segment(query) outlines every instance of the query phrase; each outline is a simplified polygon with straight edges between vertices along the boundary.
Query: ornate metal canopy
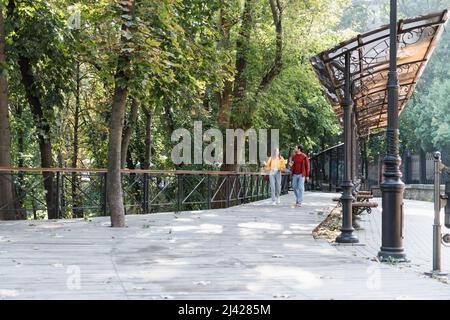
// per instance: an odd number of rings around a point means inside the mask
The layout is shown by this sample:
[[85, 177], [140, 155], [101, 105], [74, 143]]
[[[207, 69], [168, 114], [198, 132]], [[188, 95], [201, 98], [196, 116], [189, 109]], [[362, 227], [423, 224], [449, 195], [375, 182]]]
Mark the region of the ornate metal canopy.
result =
[[[334, 48], [323, 52], [311, 59], [313, 67], [331, 104], [336, 115], [342, 120], [343, 111], [341, 106], [344, 98], [345, 62], [345, 53], [350, 52], [351, 95], [359, 136], [369, 135], [373, 130], [387, 127], [387, 83], [389, 68], [389, 24], [374, 30], [357, 36], [350, 40], [343, 42]], [[414, 90], [415, 86], [423, 71], [443, 31], [448, 18], [448, 10], [423, 16], [398, 21], [398, 74], [400, 86], [398, 107], [400, 113]]]

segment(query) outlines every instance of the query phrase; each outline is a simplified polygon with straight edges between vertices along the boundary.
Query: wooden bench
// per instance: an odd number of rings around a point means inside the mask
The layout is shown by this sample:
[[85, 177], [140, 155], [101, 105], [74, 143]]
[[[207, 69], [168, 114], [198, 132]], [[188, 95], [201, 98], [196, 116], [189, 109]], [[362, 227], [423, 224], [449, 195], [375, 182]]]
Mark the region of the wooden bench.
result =
[[[372, 213], [372, 208], [378, 207], [378, 203], [368, 201], [373, 198], [373, 195], [367, 195], [369, 194], [363, 195], [358, 194], [353, 197], [352, 206], [352, 226], [357, 230], [361, 229], [359, 221], [361, 220], [360, 215], [366, 211], [368, 215]], [[340, 197], [336, 197], [331, 200], [337, 202], [337, 206], [342, 206]]]
[[[378, 203], [366, 201], [359, 201], [354, 198], [352, 202], [352, 210], [354, 215], [359, 215], [363, 213], [365, 210], [369, 214], [372, 212], [371, 208], [375, 208], [378, 207]], [[337, 202], [338, 202], [338, 206], [342, 206], [341, 201], [341, 199], [337, 197], [332, 199], [332, 201]], [[370, 198], [364, 198], [368, 200], [370, 199], [374, 197]]]
[[378, 203], [372, 202], [354, 202], [353, 201], [352, 206], [353, 215], [360, 215], [365, 211], [369, 214], [371, 214], [372, 210], [372, 208], [374, 208], [378, 207]]
[[367, 201], [367, 202], [374, 197], [372, 196], [374, 195], [368, 195], [356, 194], [358, 195], [354, 196], [355, 197], [357, 202], [362, 202]]

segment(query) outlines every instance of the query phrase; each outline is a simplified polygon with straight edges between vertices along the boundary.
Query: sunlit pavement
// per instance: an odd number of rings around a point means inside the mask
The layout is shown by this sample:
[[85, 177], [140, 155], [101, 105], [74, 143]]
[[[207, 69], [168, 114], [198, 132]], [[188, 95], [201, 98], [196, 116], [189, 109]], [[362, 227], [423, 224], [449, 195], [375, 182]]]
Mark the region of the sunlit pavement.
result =
[[349, 251], [357, 247], [336, 248], [323, 240], [314, 240], [310, 232], [325, 216], [322, 210], [332, 205], [333, 194], [307, 193], [303, 208], [292, 208], [293, 195], [283, 196], [281, 205], [274, 206], [267, 200], [228, 209], [133, 216], [127, 216], [128, 228], [118, 229], [109, 228], [109, 218], [97, 218], [90, 220], [0, 222], [0, 297], [7, 299], [392, 299], [429, 298], [450, 299], [450, 287], [436, 280], [420, 276], [416, 271], [371, 261]]
[[[416, 271], [419, 275], [432, 270], [432, 228], [434, 217], [434, 204], [431, 202], [408, 200], [404, 200], [404, 246], [408, 261], [410, 262], [398, 264], [397, 268], [407, 268]], [[378, 202], [379, 206], [371, 215], [363, 214], [361, 225], [363, 229], [357, 232], [360, 241], [366, 245], [362, 247], [342, 247], [338, 250], [367, 258], [372, 258], [376, 256], [379, 250], [381, 243], [381, 199], [378, 198], [373, 201]], [[443, 271], [450, 272], [450, 248], [442, 246], [442, 267]], [[443, 224], [444, 222], [443, 209], [441, 219], [443, 233], [450, 233], [450, 230], [445, 228]]]

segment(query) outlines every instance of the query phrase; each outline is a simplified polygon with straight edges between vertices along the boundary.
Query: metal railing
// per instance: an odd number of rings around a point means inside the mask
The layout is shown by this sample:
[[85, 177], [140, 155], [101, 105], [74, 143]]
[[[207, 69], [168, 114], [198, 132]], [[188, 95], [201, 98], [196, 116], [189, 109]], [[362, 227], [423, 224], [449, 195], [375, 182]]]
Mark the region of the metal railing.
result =
[[[328, 191], [340, 191], [340, 187], [343, 177], [343, 173], [344, 159], [343, 155], [344, 151], [343, 144], [340, 144], [323, 151], [311, 157], [311, 187], [313, 190]], [[402, 159], [401, 170], [403, 175], [402, 180], [407, 184], [434, 184], [434, 155], [430, 152], [423, 152], [415, 153], [407, 151], [402, 154]], [[356, 170], [357, 174], [356, 179], [362, 178], [366, 189], [379, 186], [383, 179], [383, 155], [379, 155], [365, 164], [359, 163], [356, 164], [360, 170]], [[450, 162], [450, 150], [442, 153], [442, 160], [445, 162]], [[450, 182], [450, 176], [444, 175], [442, 178], [442, 183]], [[361, 161], [366, 157], [360, 157]]]
[[[122, 184], [124, 204], [126, 214], [137, 214], [175, 211], [198, 210], [216, 208], [225, 208], [255, 201], [266, 199], [270, 196], [269, 182], [265, 175], [258, 173], [242, 173], [223, 171], [156, 170], [134, 170], [122, 169]], [[56, 210], [57, 218], [70, 218], [108, 215], [106, 192], [107, 178], [107, 169], [26, 168], [0, 168], [0, 177], [12, 183], [14, 192], [12, 203], [7, 203], [0, 197], [0, 210], [8, 210], [23, 218], [34, 219], [44, 219], [48, 217], [49, 210]], [[44, 183], [47, 179], [52, 179], [54, 201], [49, 204]], [[283, 173], [282, 180], [282, 194], [287, 194], [289, 186], [289, 175]]]
[[323, 151], [311, 157], [310, 164], [311, 168], [310, 169], [311, 174], [310, 187], [312, 190], [329, 191], [336, 191], [340, 190], [340, 186], [343, 179], [344, 169], [344, 144], [340, 144]]

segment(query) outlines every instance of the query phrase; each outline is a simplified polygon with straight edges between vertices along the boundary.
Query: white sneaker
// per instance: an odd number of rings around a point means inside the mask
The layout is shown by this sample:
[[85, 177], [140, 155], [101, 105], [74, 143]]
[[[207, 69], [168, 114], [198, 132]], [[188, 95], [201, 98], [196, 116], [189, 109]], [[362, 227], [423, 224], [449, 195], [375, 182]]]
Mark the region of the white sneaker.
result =
[[280, 204], [281, 202], [280, 197], [278, 197], [277, 200], [277, 204]]
[[272, 205], [276, 205], [277, 204], [276, 201], [272, 201]]

